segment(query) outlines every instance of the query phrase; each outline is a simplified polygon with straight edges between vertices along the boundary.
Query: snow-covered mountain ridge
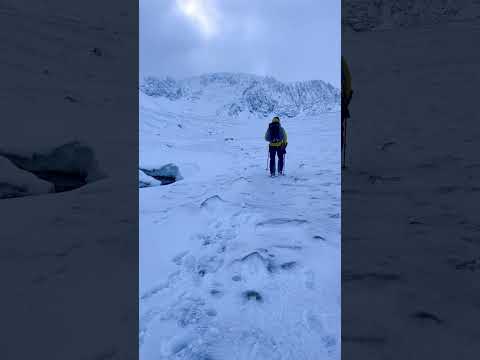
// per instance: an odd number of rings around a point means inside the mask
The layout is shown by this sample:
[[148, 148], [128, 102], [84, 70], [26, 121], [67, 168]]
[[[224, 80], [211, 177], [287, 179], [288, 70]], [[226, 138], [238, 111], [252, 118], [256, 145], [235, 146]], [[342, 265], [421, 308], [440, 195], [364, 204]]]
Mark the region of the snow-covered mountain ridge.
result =
[[480, 3], [476, 0], [463, 0], [459, 1], [445, 0], [396, 0], [392, 1], [380, 0], [352, 0], [346, 2], [344, 11], [342, 11], [342, 23], [357, 32], [399, 28], [407, 28], [438, 24], [443, 24], [451, 22], [459, 22], [478, 21], [480, 14]]
[[340, 90], [330, 84], [320, 80], [302, 81], [286, 83], [279, 81], [274, 78], [240, 73], [212, 73], [180, 80], [169, 77], [161, 79], [151, 76], [145, 77], [140, 87], [140, 91], [149, 96], [165, 98], [173, 102], [187, 103], [195, 107], [207, 107], [217, 115], [230, 116], [236, 117], [242, 113], [248, 113], [261, 117], [265, 117], [275, 115], [287, 117], [294, 117], [301, 114], [310, 115], [340, 111]]

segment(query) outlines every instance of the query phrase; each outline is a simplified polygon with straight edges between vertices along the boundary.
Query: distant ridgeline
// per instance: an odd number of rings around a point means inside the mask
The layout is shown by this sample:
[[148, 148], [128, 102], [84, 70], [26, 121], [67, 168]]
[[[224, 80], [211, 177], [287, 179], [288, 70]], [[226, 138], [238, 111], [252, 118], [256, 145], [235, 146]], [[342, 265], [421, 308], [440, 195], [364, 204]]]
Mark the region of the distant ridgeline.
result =
[[203, 103], [215, 106], [217, 115], [232, 116], [237, 116], [244, 112], [264, 117], [270, 116], [273, 114], [285, 117], [294, 117], [301, 114], [308, 115], [314, 115], [327, 112], [335, 112], [340, 111], [340, 90], [329, 84], [320, 80], [284, 83], [273, 78], [246, 74], [228, 73], [214, 73], [178, 80], [169, 77], [162, 79], [151, 77], [146, 77], [140, 87], [141, 91], [149, 96], [166, 98], [172, 101], [186, 101], [196, 103]]
[[476, 0], [449, 1], [445, 0], [351, 0], [345, 3], [345, 11], [342, 11], [342, 23], [357, 32], [366, 31], [370, 31], [393, 28], [411, 27], [415, 27], [440, 23], [447, 23], [453, 21], [477, 21], [477, 17], [480, 12], [480, 3]]

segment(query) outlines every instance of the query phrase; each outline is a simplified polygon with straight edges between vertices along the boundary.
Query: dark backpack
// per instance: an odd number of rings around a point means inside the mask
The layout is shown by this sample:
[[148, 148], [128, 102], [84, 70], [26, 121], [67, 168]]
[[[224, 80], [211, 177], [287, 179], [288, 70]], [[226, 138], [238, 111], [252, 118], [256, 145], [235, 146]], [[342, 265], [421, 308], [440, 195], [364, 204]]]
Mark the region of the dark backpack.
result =
[[269, 128], [270, 142], [274, 143], [279, 142], [284, 140], [284, 136], [279, 123], [275, 122], [269, 124]]

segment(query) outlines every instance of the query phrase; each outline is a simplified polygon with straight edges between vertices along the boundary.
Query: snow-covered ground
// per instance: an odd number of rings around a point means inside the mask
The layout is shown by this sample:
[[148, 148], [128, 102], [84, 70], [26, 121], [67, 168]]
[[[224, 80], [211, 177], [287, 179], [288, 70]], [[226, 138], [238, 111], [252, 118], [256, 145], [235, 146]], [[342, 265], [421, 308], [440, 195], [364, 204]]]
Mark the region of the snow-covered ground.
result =
[[[0, 162], [0, 181], [10, 195], [16, 186], [21, 195], [42, 194], [0, 200], [1, 225], [0, 232], [0, 282], [3, 288], [2, 295], [0, 359], [79, 359], [110, 358], [135, 359], [137, 347], [137, 263], [138, 259], [137, 192], [137, 124], [138, 109], [135, 102], [137, 77], [136, 62], [130, 60], [137, 55], [138, 23], [133, 6], [124, 1], [110, 2], [77, 2], [68, 4], [59, 0], [32, 2], [21, 0], [3, 0], [0, 5], [0, 20], [3, 30], [0, 34], [0, 51], [2, 75], [0, 105], [2, 116], [2, 129], [0, 133], [0, 151], [31, 157], [35, 153], [45, 154], [54, 148], [76, 140], [90, 147], [107, 177], [71, 191], [59, 193], [47, 193], [51, 185], [18, 168], [3, 158]], [[92, 52], [94, 48], [101, 50], [101, 56]]]
[[350, 65], [354, 92], [349, 123], [347, 160], [350, 167], [342, 174], [342, 332], [342, 355], [349, 359], [469, 359], [478, 357], [480, 342], [478, 323], [480, 317], [479, 294], [480, 244], [479, 239], [480, 219], [478, 210], [480, 169], [478, 146], [480, 138], [476, 85], [479, 71], [480, 14], [469, 11], [469, 18], [458, 18], [449, 23], [367, 32], [346, 32], [343, 37], [342, 51]]
[[267, 144], [263, 139], [269, 120], [246, 116], [220, 118], [212, 115], [190, 112], [187, 105], [160, 98], [153, 98], [140, 93], [140, 167], [151, 168], [173, 163], [178, 166], [183, 179], [169, 185], [140, 188], [140, 246], [139, 250], [140, 272], [140, 335], [140, 356], [141, 360], [160, 359], [340, 359], [340, 157], [339, 112], [312, 117], [297, 117], [281, 121], [290, 136], [286, 163], [286, 176], [271, 178], [266, 173]]

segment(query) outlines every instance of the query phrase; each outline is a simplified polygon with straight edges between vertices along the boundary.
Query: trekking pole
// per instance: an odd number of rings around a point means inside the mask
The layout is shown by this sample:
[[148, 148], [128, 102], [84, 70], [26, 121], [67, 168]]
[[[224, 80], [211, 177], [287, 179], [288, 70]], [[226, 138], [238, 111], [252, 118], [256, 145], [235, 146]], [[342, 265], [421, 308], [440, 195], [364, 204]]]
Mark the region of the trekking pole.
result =
[[347, 118], [345, 118], [344, 132], [343, 135], [344, 138], [343, 143], [343, 168], [346, 168], [346, 154], [347, 136]]
[[[347, 121], [350, 116], [349, 109], [348, 111], [348, 106], [350, 103], [354, 92], [352, 89], [348, 98], [346, 101], [345, 116], [345, 123], [344, 128], [342, 132], [343, 140], [343, 164], [342, 168], [346, 168], [346, 156], [347, 136]], [[342, 112], [343, 114], [343, 110], [342, 108]], [[342, 121], [343, 123], [343, 118]]]
[[268, 171], [269, 169], [270, 152], [268, 151], [267, 150], [268, 155], [267, 160], [266, 169], [264, 170]]

